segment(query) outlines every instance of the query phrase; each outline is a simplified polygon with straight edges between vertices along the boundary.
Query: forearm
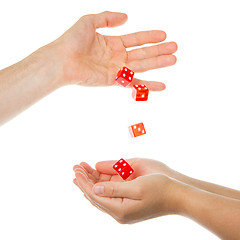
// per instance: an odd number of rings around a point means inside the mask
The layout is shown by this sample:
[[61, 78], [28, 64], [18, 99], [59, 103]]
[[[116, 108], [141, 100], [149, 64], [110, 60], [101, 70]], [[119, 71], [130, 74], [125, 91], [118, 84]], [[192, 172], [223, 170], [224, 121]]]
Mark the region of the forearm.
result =
[[210, 193], [187, 185], [183, 186], [182, 184], [180, 193], [181, 202], [180, 213], [181, 215], [189, 217], [210, 230], [223, 239], [230, 240], [235, 240], [240, 239], [240, 201]]
[[192, 178], [175, 171], [171, 170], [170, 170], [165, 174], [168, 176], [184, 183], [195, 187], [212, 193], [235, 199], [240, 200], [240, 191], [232, 189], [218, 185], [211, 183], [207, 182]]
[[37, 101], [56, 89], [61, 86], [61, 70], [56, 63], [56, 54], [52, 54], [53, 48], [49, 46], [47, 46], [38, 50], [32, 54], [21, 61], [7, 68], [0, 71], [0, 125], [9, 120], [30, 106]]

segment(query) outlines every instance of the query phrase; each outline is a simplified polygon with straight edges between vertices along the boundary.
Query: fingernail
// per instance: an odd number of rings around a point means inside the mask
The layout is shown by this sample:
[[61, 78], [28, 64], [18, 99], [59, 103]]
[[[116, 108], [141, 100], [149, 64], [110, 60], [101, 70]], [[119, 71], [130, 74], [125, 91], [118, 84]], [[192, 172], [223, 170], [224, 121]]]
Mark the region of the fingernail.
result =
[[104, 193], [104, 186], [100, 185], [98, 185], [94, 187], [94, 192], [96, 195], [100, 195]]

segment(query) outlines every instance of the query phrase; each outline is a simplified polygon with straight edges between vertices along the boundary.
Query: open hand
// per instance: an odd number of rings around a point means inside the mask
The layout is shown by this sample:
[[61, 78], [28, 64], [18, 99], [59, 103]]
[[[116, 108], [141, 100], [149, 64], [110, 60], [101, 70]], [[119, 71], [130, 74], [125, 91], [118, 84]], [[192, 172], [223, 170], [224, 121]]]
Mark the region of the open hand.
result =
[[[96, 32], [96, 28], [111, 27], [119, 26], [127, 20], [127, 15], [123, 13], [111, 12], [104, 12], [99, 14], [92, 14], [83, 16], [78, 22], [58, 39], [52, 43], [53, 48], [57, 51], [58, 59], [60, 63], [59, 69], [62, 69], [62, 78], [63, 84], [79, 84], [85, 86], [108, 86], [115, 85], [115, 77], [119, 69], [125, 65], [137, 73], [147, 71], [151, 69], [161, 68], [175, 64], [177, 58], [172, 54], [177, 50], [177, 46], [175, 42], [163, 43], [158, 45], [130, 50], [126, 50], [131, 47], [135, 47], [150, 43], [158, 43], [163, 41], [167, 38], [165, 32], [158, 30], [138, 32], [121, 36], [108, 36], [102, 35]], [[146, 84], [150, 90], [159, 91], [165, 89], [165, 84], [158, 82], [148, 82], [134, 78], [131, 84]]]

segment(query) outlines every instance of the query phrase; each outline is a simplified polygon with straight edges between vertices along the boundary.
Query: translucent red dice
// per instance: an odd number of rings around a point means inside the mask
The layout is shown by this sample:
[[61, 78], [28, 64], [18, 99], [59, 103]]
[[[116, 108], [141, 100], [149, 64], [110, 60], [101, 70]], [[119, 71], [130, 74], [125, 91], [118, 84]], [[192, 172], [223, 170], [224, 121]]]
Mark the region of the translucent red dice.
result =
[[146, 131], [143, 123], [139, 123], [134, 125], [133, 125], [129, 127], [129, 130], [131, 137], [136, 137], [146, 134]]
[[126, 67], [123, 67], [118, 73], [115, 79], [115, 81], [125, 87], [129, 85], [132, 81], [134, 74], [134, 72]]
[[119, 161], [114, 164], [113, 169], [124, 179], [122, 180], [126, 180], [129, 176], [133, 174], [134, 170], [132, 168], [124, 159], [120, 159]]
[[133, 85], [132, 92], [132, 97], [137, 101], [147, 101], [149, 92], [149, 89], [144, 85]]

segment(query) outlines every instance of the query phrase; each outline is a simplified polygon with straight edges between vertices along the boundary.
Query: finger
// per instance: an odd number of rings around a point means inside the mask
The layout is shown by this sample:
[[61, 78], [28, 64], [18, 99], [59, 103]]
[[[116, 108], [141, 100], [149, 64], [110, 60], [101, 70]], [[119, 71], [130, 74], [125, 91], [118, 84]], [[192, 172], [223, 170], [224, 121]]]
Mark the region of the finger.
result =
[[153, 30], [149, 31], [142, 31], [130, 34], [124, 35], [121, 36], [121, 37], [123, 44], [126, 48], [131, 47], [139, 46], [144, 44], [151, 43], [156, 43], [164, 41], [166, 38], [166, 34], [164, 31], [158, 30]]
[[137, 60], [129, 62], [128, 64], [129, 68], [133, 70], [135, 72], [144, 72], [152, 69], [156, 69], [165, 67], [173, 65], [176, 63], [176, 57], [173, 55], [161, 55], [163, 56], [159, 56], [151, 58], [141, 60]]
[[113, 168], [114, 164], [118, 161], [104, 161], [96, 163], [95, 167], [97, 171], [99, 171], [101, 173], [113, 175], [116, 175], [117, 173]]
[[109, 181], [112, 177], [112, 175], [106, 174], [101, 173], [103, 174], [101, 174], [97, 171], [93, 169], [86, 163], [80, 163], [80, 165], [75, 165], [74, 168], [75, 173], [77, 170], [81, 170], [82, 168], [82, 172], [83, 171], [85, 175], [87, 175], [90, 180], [95, 183], [99, 181], [101, 182], [104, 181]]
[[86, 170], [86, 169], [81, 166], [76, 167], [75, 165], [74, 169], [75, 173], [77, 172], [81, 172], [89, 179], [87, 180], [95, 184], [97, 181], [97, 179], [91, 174], [89, 174]]
[[132, 87], [134, 85], [143, 85], [147, 86], [150, 91], [161, 91], [165, 89], [166, 87], [166, 85], [165, 84], [161, 82], [151, 81], [147, 81], [134, 78], [130, 84], [129, 83], [128, 87]]
[[82, 172], [84, 171], [76, 171], [75, 174], [75, 178], [76, 176], [77, 183], [79, 187], [83, 192], [83, 193], [87, 193], [92, 191], [92, 186], [93, 188], [94, 184], [90, 182], [88, 177]]
[[78, 183], [77, 179], [75, 178], [74, 177], [73, 182], [83, 193], [84, 195], [84, 192], [80, 185]]
[[95, 28], [114, 27], [121, 25], [125, 23], [127, 19], [127, 15], [124, 13], [116, 12], [112, 12], [107, 11], [97, 14], [91, 14], [83, 16], [82, 19], [83, 21], [90, 22]]
[[77, 181], [76, 177], [75, 179], [74, 177], [73, 182], [77, 187], [79, 187]]
[[77, 173], [75, 172], [80, 172], [85, 175], [85, 177], [89, 178], [88, 175], [87, 171], [82, 167], [80, 166], [76, 167], [78, 166], [74, 166], [74, 172]]
[[84, 195], [85, 193], [85, 191], [84, 190], [79, 183], [79, 181], [76, 177], [74, 180], [73, 178], [73, 183], [81, 190]]
[[79, 165], [74, 165], [73, 170], [74, 171], [76, 171], [82, 169], [85, 171], [84, 168]]
[[99, 172], [98, 172], [94, 169], [88, 164], [85, 162], [81, 162], [80, 165], [81, 166], [90, 174], [95, 178], [98, 179], [99, 177]]
[[162, 55], [167, 55], [172, 54], [177, 51], [177, 44], [174, 42], [170, 42], [168, 43], [164, 43], [157, 45], [154, 46], [141, 48], [132, 50], [128, 52], [128, 61], [138, 60], [150, 58]]
[[128, 198], [136, 200], [140, 200], [136, 188], [134, 188], [134, 184], [133, 181], [129, 181], [131, 182], [108, 182], [98, 183], [93, 186], [93, 192], [97, 195], [102, 197], [117, 198]]

